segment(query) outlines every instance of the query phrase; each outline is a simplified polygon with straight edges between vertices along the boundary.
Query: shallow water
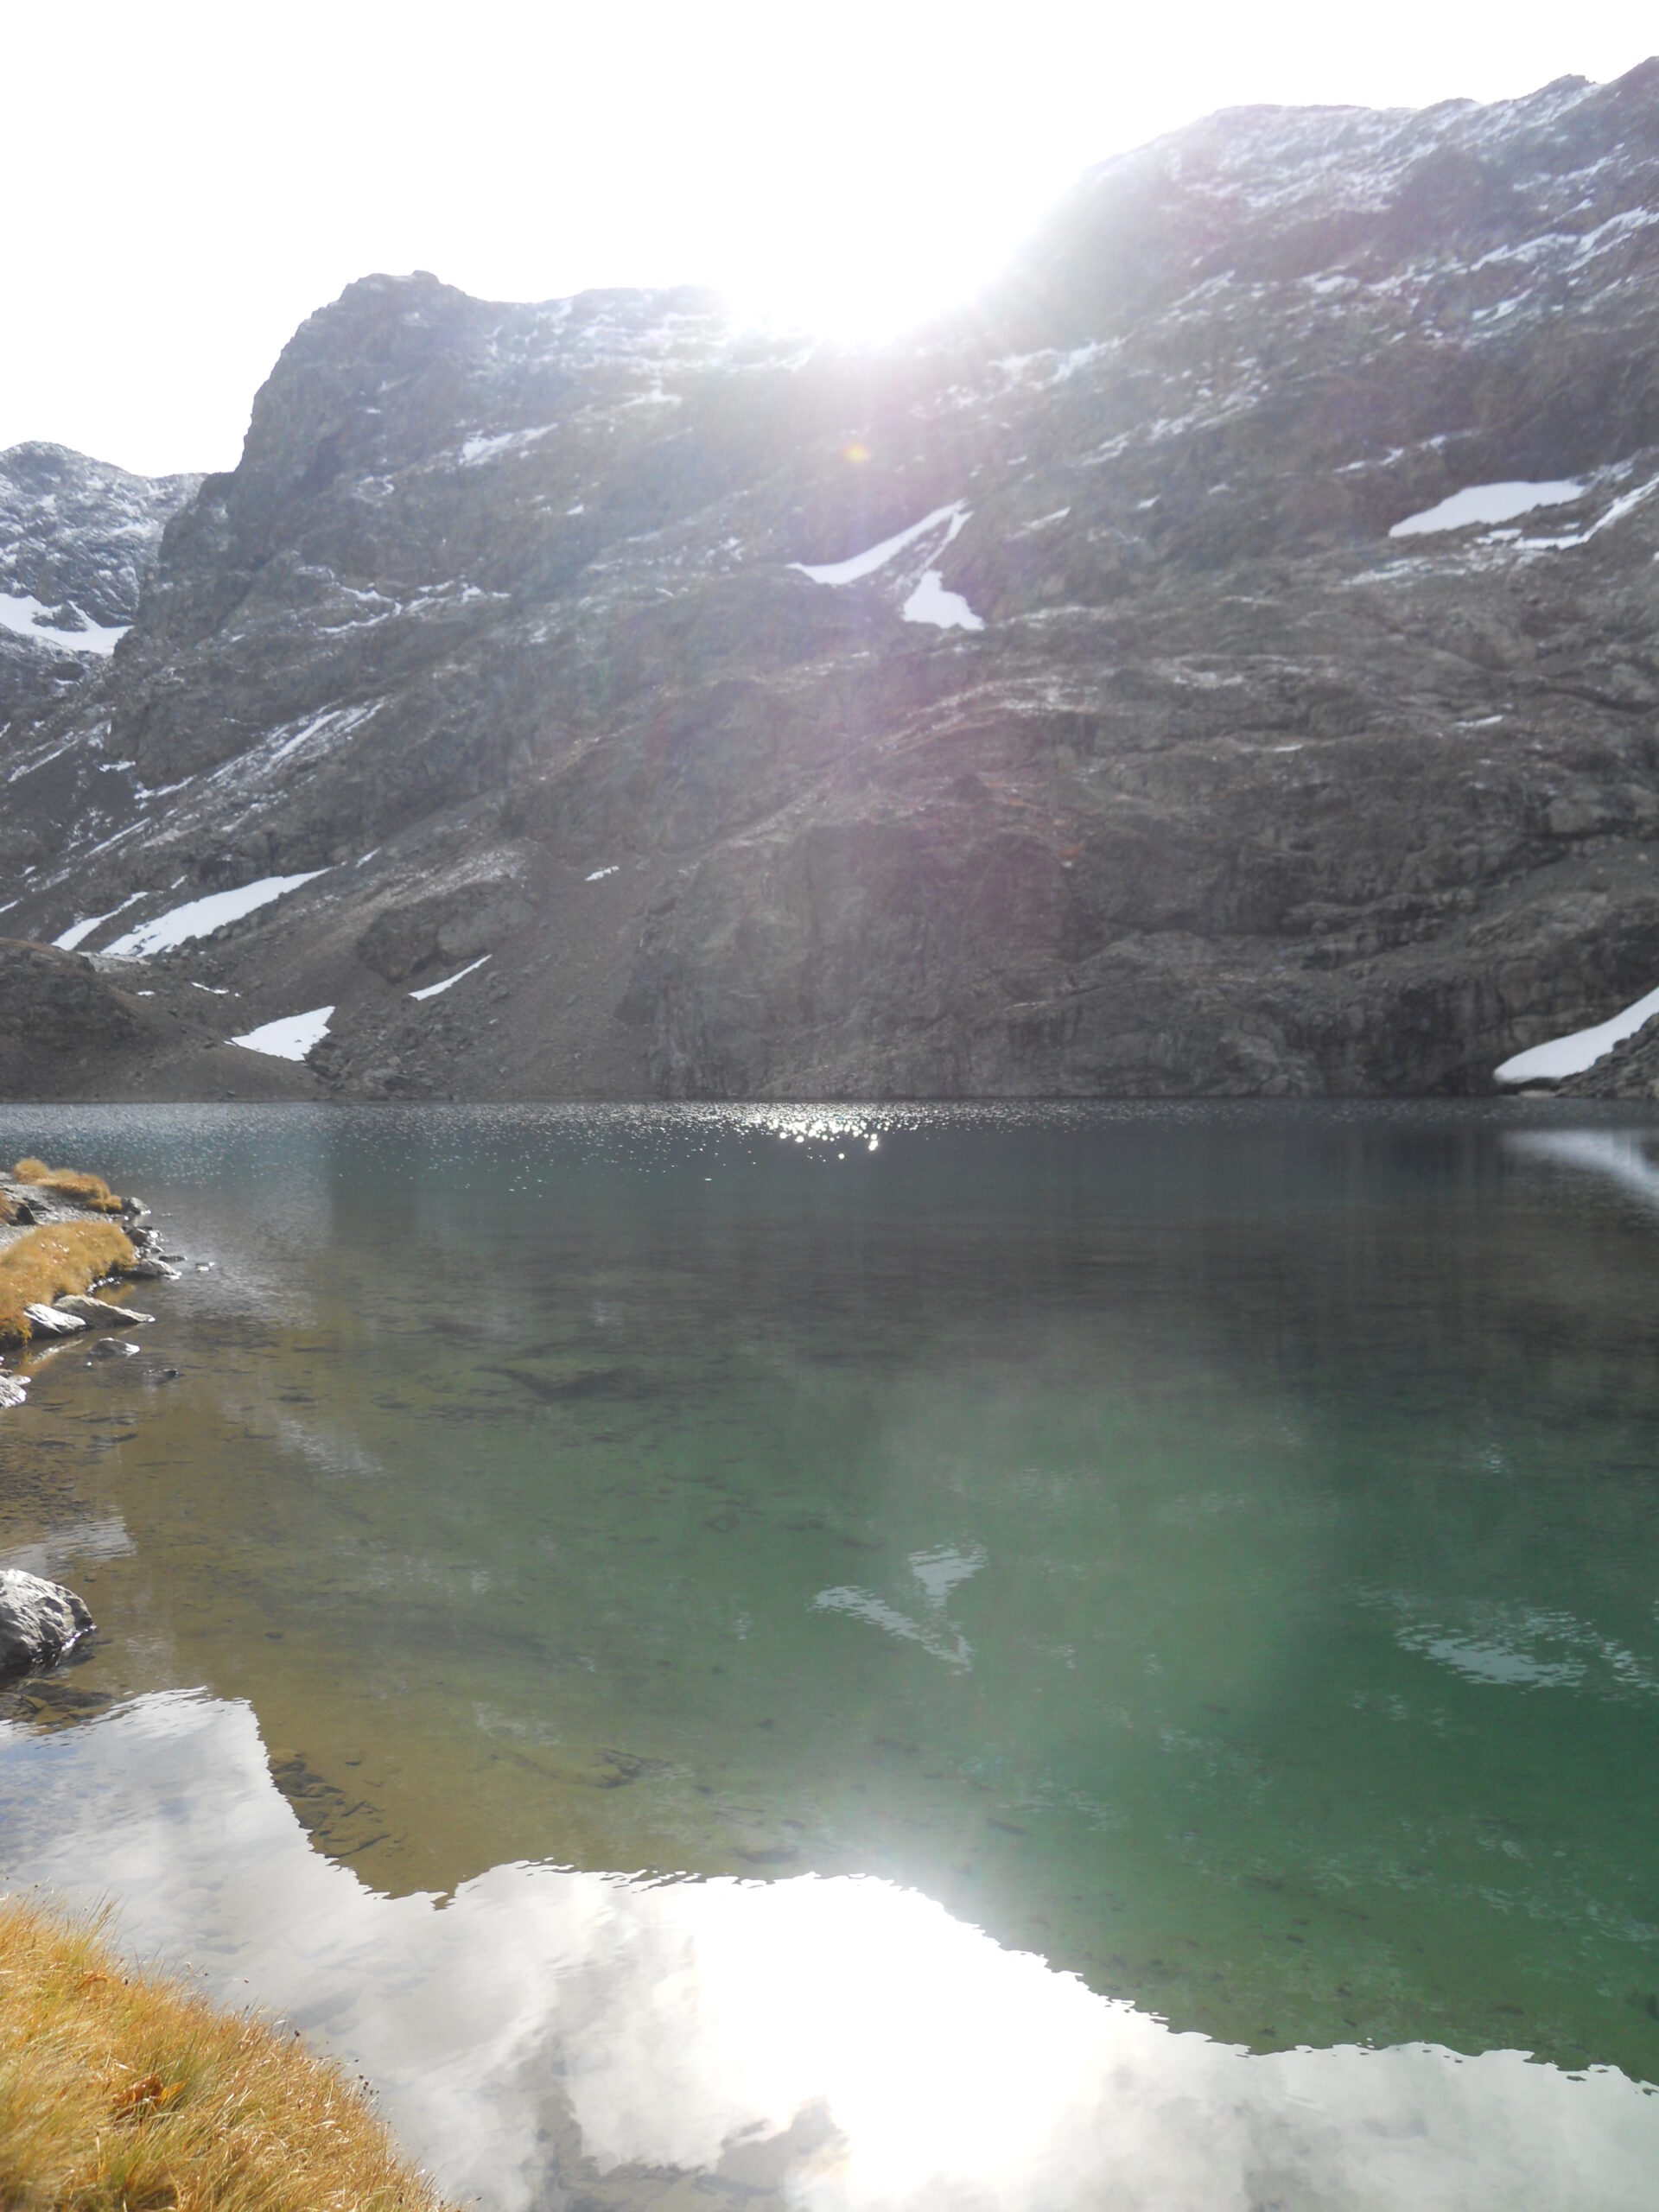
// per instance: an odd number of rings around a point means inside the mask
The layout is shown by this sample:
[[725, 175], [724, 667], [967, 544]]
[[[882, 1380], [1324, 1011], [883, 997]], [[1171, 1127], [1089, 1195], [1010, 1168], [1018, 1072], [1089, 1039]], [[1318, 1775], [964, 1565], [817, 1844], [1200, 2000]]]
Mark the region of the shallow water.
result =
[[[828, 2203], [1149, 2202], [1649, 2203], [1659, 2158], [1659, 1343], [1653, 1326], [1659, 1197], [1643, 1121], [1506, 1109], [3, 1109], [0, 1145], [90, 1164], [144, 1194], [188, 1264], [130, 1360], [54, 1351], [0, 1435], [0, 1550], [85, 1591], [101, 1633], [79, 1663], [0, 1702], [0, 1866], [78, 1895], [116, 1893], [132, 1940], [189, 1952], [334, 2040], [378, 2081], [407, 2139], [488, 2202], [675, 2202], [675, 2189], [783, 2189]], [[1420, 2044], [1517, 2056], [1458, 2069]]]

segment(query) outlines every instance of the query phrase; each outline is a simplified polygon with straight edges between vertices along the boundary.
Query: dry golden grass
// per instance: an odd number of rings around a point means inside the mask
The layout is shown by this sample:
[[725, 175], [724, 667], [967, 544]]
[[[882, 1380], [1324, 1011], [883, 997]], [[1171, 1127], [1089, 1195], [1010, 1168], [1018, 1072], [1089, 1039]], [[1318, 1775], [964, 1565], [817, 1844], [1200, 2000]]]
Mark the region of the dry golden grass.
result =
[[0, 1250], [0, 1341], [27, 1341], [32, 1332], [23, 1309], [32, 1303], [49, 1303], [65, 1293], [84, 1293], [105, 1276], [134, 1264], [137, 1255], [126, 1234], [110, 1222], [86, 1221], [41, 1225], [28, 1229]]
[[260, 2023], [225, 2014], [165, 1978], [125, 1971], [92, 1929], [67, 1927], [13, 1899], [0, 1901], [0, 2207], [12, 2212], [443, 2212], [429, 2183], [397, 2157], [383, 2126], [338, 2071]]
[[54, 1169], [32, 1156], [17, 1161], [12, 1177], [18, 1182], [41, 1186], [98, 1211], [113, 1212], [121, 1211], [122, 1199], [111, 1192], [105, 1179], [96, 1175], [67, 1169]]

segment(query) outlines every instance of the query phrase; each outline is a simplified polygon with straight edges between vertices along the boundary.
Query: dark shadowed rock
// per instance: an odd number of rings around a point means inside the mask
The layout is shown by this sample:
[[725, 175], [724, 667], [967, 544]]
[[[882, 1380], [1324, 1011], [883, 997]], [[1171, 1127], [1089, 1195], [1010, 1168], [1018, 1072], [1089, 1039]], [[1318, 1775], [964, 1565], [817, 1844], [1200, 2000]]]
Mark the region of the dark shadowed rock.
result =
[[0, 1677], [55, 1662], [95, 1625], [82, 1599], [63, 1586], [18, 1569], [0, 1569]]

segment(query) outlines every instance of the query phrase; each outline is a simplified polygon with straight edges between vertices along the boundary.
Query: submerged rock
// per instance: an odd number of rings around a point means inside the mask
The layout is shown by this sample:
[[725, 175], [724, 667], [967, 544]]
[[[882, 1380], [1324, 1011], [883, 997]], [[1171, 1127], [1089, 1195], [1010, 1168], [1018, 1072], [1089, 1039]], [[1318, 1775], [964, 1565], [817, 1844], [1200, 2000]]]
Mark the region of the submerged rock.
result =
[[18, 1569], [0, 1569], [0, 1676], [54, 1662], [95, 1626], [83, 1599], [63, 1586]]

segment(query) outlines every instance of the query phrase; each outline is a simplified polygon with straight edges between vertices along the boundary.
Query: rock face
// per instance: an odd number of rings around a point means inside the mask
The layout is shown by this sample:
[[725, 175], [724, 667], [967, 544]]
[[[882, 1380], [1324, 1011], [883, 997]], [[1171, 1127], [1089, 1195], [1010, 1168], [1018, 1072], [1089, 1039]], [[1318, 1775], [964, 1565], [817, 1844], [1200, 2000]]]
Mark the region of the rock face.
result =
[[1658, 1015], [1582, 1072], [1554, 1086], [1560, 1096], [1659, 1103], [1659, 1019]]
[[0, 1569], [0, 1679], [37, 1666], [51, 1665], [67, 1653], [77, 1641], [95, 1627], [89, 1611], [81, 1599], [65, 1587], [19, 1569]]
[[[1494, 108], [1231, 111], [1093, 173], [975, 311], [886, 352], [854, 353], [744, 333], [700, 294], [595, 294], [540, 307], [482, 304], [424, 276], [365, 278], [302, 327], [256, 399], [242, 461], [176, 512], [121, 652], [0, 737], [0, 901], [22, 937], [79, 936], [100, 987], [175, 1025], [170, 1095], [209, 1095], [232, 1079], [278, 1094], [514, 1096], [1397, 1093], [1481, 1090], [1511, 1052], [1600, 1019], [1659, 982], [1659, 63], [1606, 87], [1567, 81]], [[126, 1040], [124, 1060], [65, 1070], [62, 1095], [154, 1084], [155, 1047]], [[261, 1057], [223, 1040], [313, 1012], [327, 1030], [301, 1061]]]
[[31, 442], [0, 453], [0, 729], [21, 710], [37, 709], [69, 691], [88, 668], [109, 655], [135, 617], [142, 587], [155, 566], [165, 522], [194, 494], [200, 478], [190, 474], [149, 480], [50, 443]]
[[253, 1079], [265, 1096], [286, 1096], [305, 1088], [301, 1070], [271, 1069], [225, 1041], [226, 1024], [213, 1018], [213, 1010], [230, 1002], [196, 990], [183, 975], [165, 972], [151, 976], [135, 963], [99, 962], [85, 954], [0, 937], [0, 1096], [19, 1100], [258, 1095]]

